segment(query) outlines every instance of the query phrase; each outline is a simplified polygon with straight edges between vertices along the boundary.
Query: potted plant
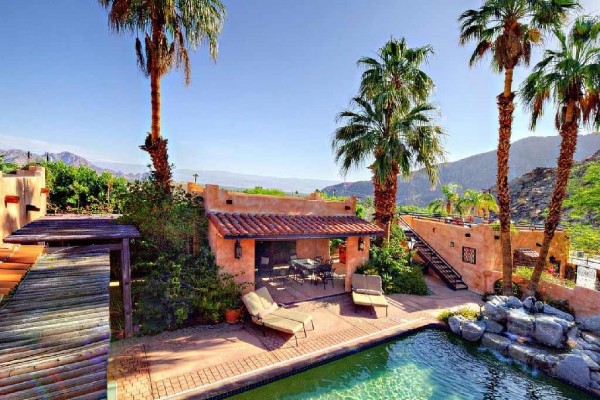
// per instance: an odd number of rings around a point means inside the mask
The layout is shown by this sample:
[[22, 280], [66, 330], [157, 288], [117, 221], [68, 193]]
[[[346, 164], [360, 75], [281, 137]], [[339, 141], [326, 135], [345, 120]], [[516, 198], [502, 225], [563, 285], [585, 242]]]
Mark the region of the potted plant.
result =
[[242, 302], [241, 300], [242, 292], [246, 285], [235, 282], [235, 277], [230, 274], [221, 274], [222, 286], [222, 303], [225, 310], [225, 321], [230, 324], [237, 323], [240, 319], [242, 308]]

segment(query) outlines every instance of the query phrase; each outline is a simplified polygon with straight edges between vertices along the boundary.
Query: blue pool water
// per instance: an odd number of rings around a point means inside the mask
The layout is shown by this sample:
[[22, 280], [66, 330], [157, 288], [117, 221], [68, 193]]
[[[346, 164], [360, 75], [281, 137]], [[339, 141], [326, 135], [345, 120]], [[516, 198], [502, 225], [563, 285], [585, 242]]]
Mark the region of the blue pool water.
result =
[[412, 400], [427, 399], [481, 399], [485, 400], [500, 399], [512, 400], [589, 399], [588, 395], [560, 382], [493, 354], [445, 332], [434, 330], [426, 330], [373, 348], [309, 370], [238, 395], [232, 399], [347, 399], [408, 399]]

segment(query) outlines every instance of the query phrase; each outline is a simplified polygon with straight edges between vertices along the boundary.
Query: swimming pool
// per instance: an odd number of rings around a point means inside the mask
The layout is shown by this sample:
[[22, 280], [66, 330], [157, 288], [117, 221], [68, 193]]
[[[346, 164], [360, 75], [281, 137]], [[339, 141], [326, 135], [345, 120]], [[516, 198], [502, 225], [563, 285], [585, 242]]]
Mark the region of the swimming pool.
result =
[[426, 330], [349, 356], [243, 393], [231, 398], [240, 400], [247, 399], [408, 399], [505, 399], [509, 400], [526, 399], [590, 399], [588, 395], [558, 381], [514, 363], [500, 358], [476, 345], [442, 331]]

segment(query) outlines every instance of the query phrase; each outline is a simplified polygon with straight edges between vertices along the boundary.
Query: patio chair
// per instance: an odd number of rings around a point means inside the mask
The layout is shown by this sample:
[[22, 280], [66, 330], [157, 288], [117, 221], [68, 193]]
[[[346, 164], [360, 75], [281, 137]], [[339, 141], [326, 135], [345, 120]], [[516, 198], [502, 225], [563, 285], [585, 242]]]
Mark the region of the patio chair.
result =
[[333, 261], [332, 260], [328, 260], [323, 264], [321, 265], [319, 271], [317, 275], [321, 280], [324, 286], [324, 290], [325, 290], [328, 282], [331, 282], [333, 288], [334, 286], [334, 276], [335, 268], [332, 267], [333, 263]]
[[298, 344], [297, 333], [304, 330], [304, 337], [307, 337], [306, 326], [310, 321], [314, 331], [314, 324], [312, 319], [312, 315], [283, 308], [274, 302], [267, 289], [263, 287], [242, 297], [242, 299], [254, 323], [263, 327], [263, 333], [266, 337], [265, 327], [275, 330], [291, 334], [293, 335], [297, 346]]
[[270, 265], [270, 259], [267, 257], [262, 257], [261, 256], [260, 261], [258, 268], [259, 274], [261, 277], [264, 271], [268, 272], [269, 278], [272, 274], [273, 270], [271, 266]]
[[356, 306], [385, 307], [386, 313], [386, 318], [388, 315], [388, 303], [383, 293], [381, 277], [377, 275], [372, 275], [352, 274], [352, 297], [356, 312]]

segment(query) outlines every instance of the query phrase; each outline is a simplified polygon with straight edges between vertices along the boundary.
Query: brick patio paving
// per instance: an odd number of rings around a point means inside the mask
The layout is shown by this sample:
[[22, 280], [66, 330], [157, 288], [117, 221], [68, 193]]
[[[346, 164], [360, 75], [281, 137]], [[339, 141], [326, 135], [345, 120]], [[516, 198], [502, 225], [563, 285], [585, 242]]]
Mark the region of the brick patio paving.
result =
[[108, 371], [109, 381], [116, 380], [119, 399], [150, 399], [200, 397], [217, 394], [296, 369], [320, 359], [337, 354], [383, 338], [389, 337], [436, 322], [436, 316], [441, 309], [468, 306], [478, 309], [481, 299], [480, 295], [467, 291], [452, 291], [436, 278], [427, 277], [427, 283], [432, 293], [427, 296], [389, 295], [389, 317], [385, 317], [385, 310], [378, 310], [379, 318], [369, 308], [358, 308], [356, 313], [349, 294], [344, 294], [321, 300], [309, 301], [296, 304], [298, 310], [311, 313], [314, 317], [315, 331], [308, 331], [308, 338], [299, 338], [299, 345], [295, 347], [294, 338], [269, 329], [264, 337], [262, 328], [251, 323], [190, 328], [164, 333], [153, 337], [133, 338], [117, 342], [112, 345]]

